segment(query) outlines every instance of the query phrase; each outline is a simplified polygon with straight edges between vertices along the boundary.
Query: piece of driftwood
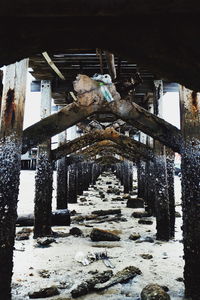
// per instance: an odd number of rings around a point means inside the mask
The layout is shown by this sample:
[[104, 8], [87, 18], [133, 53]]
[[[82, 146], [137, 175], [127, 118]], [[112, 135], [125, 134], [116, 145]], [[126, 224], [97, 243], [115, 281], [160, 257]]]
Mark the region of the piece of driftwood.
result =
[[125, 282], [135, 277], [136, 276], [141, 274], [141, 271], [137, 268], [133, 266], [129, 266], [118, 272], [109, 280], [104, 283], [99, 283], [94, 286], [95, 290], [102, 290], [118, 283]]

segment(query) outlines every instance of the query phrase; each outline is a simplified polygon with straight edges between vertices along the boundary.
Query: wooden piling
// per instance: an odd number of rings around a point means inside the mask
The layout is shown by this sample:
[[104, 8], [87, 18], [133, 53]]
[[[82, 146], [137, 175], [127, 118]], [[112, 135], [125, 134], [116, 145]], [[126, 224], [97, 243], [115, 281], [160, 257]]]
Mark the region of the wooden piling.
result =
[[[66, 169], [66, 157], [64, 156], [57, 161], [57, 209], [66, 209], [67, 207], [67, 189], [66, 178], [67, 174]], [[66, 143], [67, 135], [66, 131], [64, 131], [58, 135], [58, 147], [62, 146], [62, 144]]]
[[184, 147], [182, 150], [181, 164], [182, 176], [182, 188], [183, 222], [183, 232], [184, 254], [185, 264], [184, 271], [185, 293], [187, 297], [190, 297], [195, 300], [200, 299], [200, 221], [200, 179], [199, 175], [200, 173], [200, 128], [200, 94], [182, 87], [180, 89], [181, 113], [181, 127], [184, 137]]
[[7, 300], [11, 299], [11, 283], [13, 263], [13, 253], [15, 233], [15, 226], [17, 218], [17, 205], [19, 185], [19, 180], [21, 161], [22, 137], [25, 98], [26, 90], [26, 82], [28, 66], [28, 59], [25, 59], [17, 63], [7, 66], [6, 70], [1, 109], [0, 132], [0, 297]]
[[77, 194], [76, 173], [76, 164], [70, 164], [68, 168], [68, 193], [67, 200], [68, 198], [68, 203], [77, 203]]
[[[155, 162], [154, 160], [155, 168], [155, 201], [156, 223], [157, 234], [156, 236], [158, 240], [163, 240], [168, 241], [170, 238], [170, 226], [169, 203], [168, 185], [167, 176], [166, 153], [165, 145], [164, 147], [159, 141], [155, 141], [154, 145], [155, 157]], [[161, 80], [158, 80], [154, 82], [155, 84], [157, 93], [155, 93], [156, 101], [158, 105], [157, 110], [158, 108], [158, 113], [159, 117], [162, 117], [163, 111], [162, 113], [163, 97], [163, 84]]]
[[[51, 140], [49, 139], [44, 142], [38, 146], [37, 168], [36, 172], [35, 183], [35, 196], [34, 217], [35, 215], [34, 224], [34, 238], [40, 237], [47, 236], [51, 235], [51, 223], [52, 201], [52, 195], [53, 173], [52, 162], [50, 157], [51, 147]], [[51, 114], [51, 82], [48, 80], [41, 80], [41, 120]]]

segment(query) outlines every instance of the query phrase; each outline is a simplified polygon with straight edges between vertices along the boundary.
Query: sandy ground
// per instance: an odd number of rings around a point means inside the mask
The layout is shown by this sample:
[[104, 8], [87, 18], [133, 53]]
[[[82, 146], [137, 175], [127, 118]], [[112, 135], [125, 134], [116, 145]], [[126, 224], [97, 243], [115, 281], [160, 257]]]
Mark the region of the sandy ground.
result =
[[[153, 225], [142, 225], [138, 224], [138, 219], [131, 218], [131, 215], [134, 210], [126, 207], [126, 201], [120, 202], [111, 201], [115, 195], [111, 194], [106, 194], [107, 203], [98, 197], [100, 189], [106, 191], [108, 186], [106, 181], [112, 181], [112, 186], [119, 186], [122, 192], [122, 188], [114, 176], [100, 177], [100, 179], [96, 184], [97, 190], [90, 188], [86, 195], [87, 201], [86, 203], [69, 204], [69, 209], [81, 214], [89, 214], [95, 209], [121, 208], [123, 216], [128, 220], [120, 223], [112, 222], [106, 222], [99, 224], [95, 224], [90, 221], [79, 225], [73, 224], [69, 227], [53, 227], [54, 231], [68, 232], [71, 227], [78, 227], [83, 231], [84, 237], [77, 237], [71, 236], [63, 238], [57, 238], [56, 243], [52, 243], [50, 247], [46, 248], [36, 248], [36, 242], [31, 236], [29, 240], [25, 241], [16, 241], [14, 255], [13, 294], [13, 300], [29, 299], [28, 293], [48, 286], [55, 285], [59, 287], [60, 295], [48, 298], [49, 299], [71, 299], [70, 291], [80, 283], [83, 279], [92, 277], [89, 271], [103, 271], [108, 269], [101, 260], [94, 262], [87, 266], [84, 266], [75, 260], [76, 253], [81, 251], [85, 256], [90, 251], [96, 252], [106, 250], [114, 267], [113, 271], [114, 273], [128, 266], [132, 265], [137, 267], [142, 271], [142, 275], [138, 276], [124, 284], [118, 284], [100, 293], [93, 293], [78, 298], [78, 299], [97, 300], [125, 300], [123, 299], [139, 300], [142, 289], [149, 283], [157, 283], [168, 287], [170, 296], [172, 300], [178, 300], [183, 299], [184, 287], [183, 283], [175, 279], [182, 277], [184, 262], [182, 258], [183, 254], [183, 246], [181, 242], [182, 237], [180, 228], [181, 224], [181, 218], [176, 218], [176, 238], [168, 242], [155, 241], [155, 218], [151, 218], [153, 221]], [[34, 171], [22, 171], [21, 176], [21, 181], [19, 198], [18, 213], [28, 213], [33, 211], [34, 187]], [[111, 230], [117, 230], [121, 240], [118, 242], [92, 242], [89, 235], [93, 227], [86, 227], [89, 224], [94, 227]], [[140, 233], [142, 241], [146, 236], [154, 238], [154, 243], [144, 242], [139, 243], [128, 239], [132, 232]], [[180, 204], [180, 179], [175, 176], [176, 196], [176, 203]], [[150, 254], [154, 257], [149, 260], [141, 258], [140, 254]], [[49, 278], [42, 278], [38, 272], [46, 270]], [[53, 207], [55, 207], [55, 197], [56, 185], [54, 182], [54, 194]], [[180, 206], [177, 206], [177, 211], [181, 212]]]

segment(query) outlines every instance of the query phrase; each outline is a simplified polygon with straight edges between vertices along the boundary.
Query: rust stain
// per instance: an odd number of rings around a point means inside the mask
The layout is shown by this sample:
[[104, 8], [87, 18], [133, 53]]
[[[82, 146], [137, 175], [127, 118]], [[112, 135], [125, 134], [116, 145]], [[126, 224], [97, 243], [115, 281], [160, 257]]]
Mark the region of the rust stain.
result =
[[198, 111], [198, 101], [197, 96], [198, 98], [197, 93], [198, 92], [193, 91], [191, 95], [192, 97], [192, 109], [193, 113], [197, 113]]
[[15, 98], [14, 89], [9, 89], [7, 93], [6, 101], [5, 116], [5, 124], [7, 125], [11, 124], [12, 128], [14, 126], [15, 118], [15, 111], [16, 107], [15, 102]]

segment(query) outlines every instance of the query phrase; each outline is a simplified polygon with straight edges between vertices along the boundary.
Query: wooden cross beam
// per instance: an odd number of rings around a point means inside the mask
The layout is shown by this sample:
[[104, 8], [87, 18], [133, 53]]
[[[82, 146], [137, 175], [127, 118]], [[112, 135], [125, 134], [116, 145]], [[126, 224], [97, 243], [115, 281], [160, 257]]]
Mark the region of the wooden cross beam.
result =
[[138, 105], [132, 102], [123, 99], [119, 100], [119, 95], [116, 91], [114, 85], [108, 86], [114, 100], [116, 101], [106, 102], [103, 95], [97, 87], [98, 85], [86, 75], [79, 75], [77, 80], [75, 82], [74, 87], [78, 94], [78, 101], [66, 106], [57, 113], [46, 118], [27, 128], [23, 133], [23, 153], [25, 153], [32, 147], [76, 124], [90, 116], [96, 113], [111, 113], [115, 115], [119, 118], [132, 125], [173, 150], [180, 153], [183, 145], [183, 140], [181, 131], [174, 126], [162, 119], [147, 111]]
[[149, 158], [146, 155], [145, 158], [139, 150], [137, 152], [132, 150], [132, 149], [122, 144], [123, 145], [121, 145], [109, 140], [102, 140], [102, 141], [94, 143], [85, 149], [82, 150], [77, 152], [76, 154], [90, 157], [88, 156], [96, 155], [105, 151], [113, 152], [128, 159], [132, 161], [135, 161], [140, 158], [147, 159]]
[[112, 141], [119, 145], [124, 147], [127, 149], [129, 148], [130, 152], [138, 153], [147, 159], [153, 159], [154, 155], [153, 156], [153, 151], [147, 146], [126, 136], [119, 133], [112, 128], [107, 128], [104, 130], [94, 130], [84, 135], [65, 144], [64, 144], [51, 152], [51, 156], [53, 160], [56, 160], [71, 153], [75, 152], [87, 146], [95, 143], [96, 142], [107, 139]]
[[104, 156], [110, 154], [110, 153], [119, 155], [120, 156], [130, 161], [136, 162], [137, 159], [139, 159], [139, 154], [127, 153], [129, 152], [124, 150], [116, 144], [112, 142], [112, 147], [110, 144], [110, 146], [105, 148], [102, 146], [98, 146], [97, 143], [89, 147], [84, 150], [77, 153], [77, 154], [81, 154], [82, 156], [88, 158], [86, 159], [92, 158], [97, 155], [102, 155]]
[[94, 162], [100, 164], [107, 164], [109, 165], [123, 162], [123, 160], [118, 159], [115, 157], [111, 155], [107, 156], [106, 156], [95, 159]]

